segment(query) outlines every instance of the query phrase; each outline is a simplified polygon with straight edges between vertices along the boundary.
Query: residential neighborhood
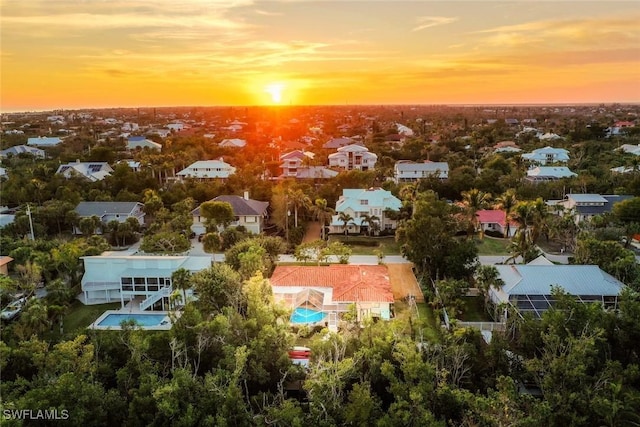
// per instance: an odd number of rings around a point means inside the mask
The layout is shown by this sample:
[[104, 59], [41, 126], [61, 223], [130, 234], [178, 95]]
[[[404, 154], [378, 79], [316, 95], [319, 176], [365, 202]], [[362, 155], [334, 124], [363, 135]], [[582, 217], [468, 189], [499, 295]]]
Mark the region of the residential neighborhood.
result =
[[[606, 132], [618, 122], [638, 123], [638, 106], [466, 107], [355, 106], [269, 109], [170, 108], [66, 111], [2, 114], [0, 246], [2, 341], [9, 350], [2, 381], [16, 382], [24, 375], [22, 348], [40, 343], [55, 358], [68, 345], [104, 359], [102, 391], [139, 377], [138, 369], [160, 372], [131, 357], [155, 358], [173, 373], [162, 382], [167, 386], [183, 373], [197, 383], [204, 375], [220, 387], [229, 387], [233, 363], [245, 363], [240, 374], [252, 396], [282, 387], [282, 399], [302, 411], [301, 398], [315, 403], [327, 385], [321, 373], [339, 366], [349, 369], [350, 397], [360, 388], [356, 366], [373, 382], [368, 390], [392, 388], [398, 397], [411, 374], [399, 360], [412, 360], [419, 378], [434, 369], [429, 394], [454, 389], [462, 396], [492, 396], [497, 386], [515, 402], [547, 395], [554, 372], [541, 367], [542, 360], [576, 376], [557, 353], [538, 353], [552, 341], [588, 365], [619, 378], [634, 368], [640, 283], [640, 169], [632, 148], [640, 142], [639, 127], [624, 125], [624, 132]], [[150, 397], [140, 385], [130, 386], [147, 399], [159, 398], [162, 388]], [[474, 412], [482, 414], [476, 401], [460, 397]], [[598, 359], [577, 352], [578, 342], [589, 355], [606, 348]], [[458, 421], [436, 425], [462, 425], [462, 412], [451, 410]], [[340, 415], [332, 425], [349, 425], [346, 416]], [[396, 399], [376, 393], [376, 403]], [[217, 368], [225, 377], [211, 377]]]

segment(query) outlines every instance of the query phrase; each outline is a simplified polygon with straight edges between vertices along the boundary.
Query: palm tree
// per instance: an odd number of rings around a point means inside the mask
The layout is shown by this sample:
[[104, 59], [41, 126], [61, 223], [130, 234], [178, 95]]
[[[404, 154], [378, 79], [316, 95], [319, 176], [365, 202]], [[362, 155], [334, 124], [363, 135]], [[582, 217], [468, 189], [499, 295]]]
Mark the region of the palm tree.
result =
[[361, 221], [361, 227], [366, 223], [368, 227], [367, 226], [367, 230], [369, 237], [371, 234], [371, 227], [375, 222], [379, 221], [379, 217], [378, 217], [374, 215], [365, 214], [361, 216], [362, 220]]
[[292, 204], [294, 209], [294, 225], [297, 229], [298, 225], [298, 209], [301, 208], [308, 209], [311, 205], [311, 200], [302, 190], [298, 189], [297, 190], [289, 191], [288, 198]]
[[316, 218], [320, 223], [321, 225], [321, 236], [324, 241], [325, 238], [325, 227], [327, 222], [331, 220], [335, 212], [334, 210], [327, 206], [327, 200], [318, 198], [315, 201], [314, 207], [313, 205], [312, 210], [315, 219]]
[[495, 207], [504, 211], [505, 213], [505, 219], [507, 228], [506, 231], [506, 237], [510, 237], [510, 223], [512, 219], [512, 214], [514, 209], [518, 202], [516, 193], [514, 189], [507, 189], [503, 194], [496, 198], [495, 203], [496, 201]]
[[182, 290], [183, 304], [186, 305], [187, 301], [186, 294], [186, 290], [191, 287], [191, 279], [192, 273], [184, 268], [179, 268], [172, 273], [171, 277], [171, 281], [174, 289], [177, 291]]
[[354, 218], [349, 214], [345, 212], [340, 212], [338, 218], [339, 221], [343, 222], [342, 228], [345, 234], [348, 235], [348, 224], [353, 221]]
[[534, 214], [532, 234], [532, 240], [535, 244], [538, 240], [539, 236], [543, 234], [548, 238], [549, 233], [548, 218], [549, 215], [548, 206], [543, 199], [539, 197], [532, 203], [532, 207]]
[[[468, 191], [464, 191], [461, 193], [462, 197], [462, 202], [465, 207], [466, 212], [474, 231], [478, 228], [476, 213], [477, 211], [485, 208], [489, 203], [492, 194], [473, 188]], [[469, 238], [473, 234], [471, 228], [469, 230]]]

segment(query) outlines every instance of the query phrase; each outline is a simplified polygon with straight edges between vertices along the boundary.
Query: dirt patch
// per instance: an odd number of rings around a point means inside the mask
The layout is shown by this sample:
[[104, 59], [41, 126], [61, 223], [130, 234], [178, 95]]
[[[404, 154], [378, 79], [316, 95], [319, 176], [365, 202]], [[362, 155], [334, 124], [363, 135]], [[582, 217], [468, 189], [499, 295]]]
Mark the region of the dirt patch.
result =
[[401, 264], [387, 264], [391, 285], [395, 300], [401, 300], [409, 295], [414, 295], [416, 298], [416, 303], [425, 302], [424, 296], [411, 267], [414, 265], [407, 263]]

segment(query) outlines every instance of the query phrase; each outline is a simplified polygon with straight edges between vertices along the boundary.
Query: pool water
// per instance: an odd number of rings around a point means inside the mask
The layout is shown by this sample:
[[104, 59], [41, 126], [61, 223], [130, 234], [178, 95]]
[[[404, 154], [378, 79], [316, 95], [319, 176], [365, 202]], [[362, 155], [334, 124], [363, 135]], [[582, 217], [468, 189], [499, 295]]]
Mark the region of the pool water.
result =
[[97, 325], [102, 326], [120, 326], [122, 322], [134, 321], [138, 326], [159, 326], [167, 318], [166, 314], [109, 314]]
[[320, 322], [326, 317], [326, 313], [302, 307], [297, 307], [291, 315], [290, 322], [296, 324], [311, 323]]

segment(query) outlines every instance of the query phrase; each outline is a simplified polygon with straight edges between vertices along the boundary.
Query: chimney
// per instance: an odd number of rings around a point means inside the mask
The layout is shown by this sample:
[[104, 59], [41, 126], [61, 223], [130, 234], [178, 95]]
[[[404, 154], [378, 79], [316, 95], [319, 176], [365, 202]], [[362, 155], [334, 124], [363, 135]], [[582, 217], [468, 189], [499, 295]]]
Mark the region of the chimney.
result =
[[248, 191], [244, 191], [244, 198], [245, 200], [249, 200], [249, 193]]

